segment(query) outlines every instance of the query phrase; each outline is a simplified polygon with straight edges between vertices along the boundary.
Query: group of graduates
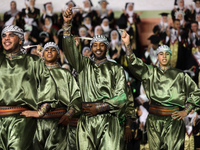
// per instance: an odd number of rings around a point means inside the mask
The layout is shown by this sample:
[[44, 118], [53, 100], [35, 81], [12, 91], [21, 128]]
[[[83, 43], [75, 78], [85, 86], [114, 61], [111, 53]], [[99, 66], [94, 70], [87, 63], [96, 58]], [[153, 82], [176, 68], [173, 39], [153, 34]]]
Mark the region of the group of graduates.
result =
[[[45, 4], [43, 13], [40, 18], [40, 10], [34, 7], [35, 0], [25, 2], [26, 8], [20, 12], [16, 8], [16, 1], [11, 2], [11, 10], [4, 14], [5, 25], [1, 33], [3, 52], [0, 56], [0, 78], [1, 82], [0, 97], [0, 122], [1, 126], [0, 135], [0, 149], [67, 149], [71, 150], [78, 149], [82, 150], [111, 149], [115, 150], [122, 149], [149, 149], [153, 150], [168, 149], [187, 149], [198, 148], [199, 121], [197, 112], [199, 108], [200, 92], [198, 88], [198, 78], [200, 42], [198, 38], [198, 20], [194, 21], [194, 15], [198, 16], [197, 8], [199, 1], [195, 1], [196, 8], [187, 9], [184, 5], [184, 0], [177, 0], [177, 5], [172, 11], [172, 15], [187, 14], [186, 22], [179, 18], [175, 18], [171, 27], [168, 23], [167, 13], [162, 13], [161, 23], [153, 28], [154, 35], [149, 38], [151, 43], [143, 55], [139, 55], [140, 44], [138, 36], [137, 25], [140, 21], [139, 15], [134, 12], [134, 3], [126, 3], [124, 11], [119, 19], [115, 19], [112, 10], [107, 10], [108, 1], [104, 0], [98, 1], [102, 8], [98, 10], [92, 9], [92, 1], [84, 0], [84, 8], [77, 7], [72, 0], [66, 3], [66, 7], [60, 15], [54, 14], [51, 2]], [[36, 48], [23, 49], [28, 45], [38, 44]], [[197, 135], [195, 139], [191, 139], [192, 133]], [[139, 87], [140, 94], [134, 92]], [[187, 133], [187, 140], [184, 134]]]

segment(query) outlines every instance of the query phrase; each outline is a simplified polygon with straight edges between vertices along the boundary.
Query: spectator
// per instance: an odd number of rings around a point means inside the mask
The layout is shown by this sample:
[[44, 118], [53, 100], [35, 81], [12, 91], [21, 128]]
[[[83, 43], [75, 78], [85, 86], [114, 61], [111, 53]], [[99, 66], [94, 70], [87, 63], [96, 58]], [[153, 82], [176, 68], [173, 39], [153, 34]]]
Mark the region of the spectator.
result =
[[22, 14], [24, 18], [33, 18], [33, 20], [32, 25], [37, 26], [39, 25], [40, 9], [36, 8], [35, 7], [35, 0], [31, 0], [29, 1], [25, 1], [25, 6], [27, 7], [22, 9]]
[[47, 17], [51, 18], [52, 22], [53, 25], [58, 26], [58, 15], [57, 14], [53, 12], [53, 6], [51, 2], [48, 2], [44, 4], [43, 15], [42, 13], [41, 19], [40, 19], [42, 24], [44, 25], [44, 21], [46, 17]]

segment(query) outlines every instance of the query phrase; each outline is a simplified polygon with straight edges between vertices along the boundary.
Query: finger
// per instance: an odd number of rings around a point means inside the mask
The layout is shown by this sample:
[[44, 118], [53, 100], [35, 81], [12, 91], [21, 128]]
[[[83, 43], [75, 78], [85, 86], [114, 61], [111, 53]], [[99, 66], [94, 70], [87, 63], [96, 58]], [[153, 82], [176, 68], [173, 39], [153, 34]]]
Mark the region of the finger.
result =
[[179, 112], [177, 111], [176, 111], [171, 114], [174, 115], [175, 115]]
[[176, 119], [180, 117], [181, 116], [177, 116], [172, 119]]
[[183, 117], [181, 115], [178, 120], [181, 120]]

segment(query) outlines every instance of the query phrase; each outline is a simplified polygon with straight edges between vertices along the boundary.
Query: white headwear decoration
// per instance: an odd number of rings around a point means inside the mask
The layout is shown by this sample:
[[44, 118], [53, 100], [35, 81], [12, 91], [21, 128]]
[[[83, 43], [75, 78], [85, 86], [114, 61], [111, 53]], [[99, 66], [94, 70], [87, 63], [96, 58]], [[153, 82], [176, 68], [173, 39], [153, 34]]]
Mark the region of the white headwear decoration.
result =
[[13, 25], [8, 25], [10, 26], [7, 26], [3, 29], [1, 33], [1, 38], [3, 34], [7, 32], [12, 32], [20, 38], [20, 41], [21, 39], [23, 43], [24, 41], [24, 33], [23, 29], [22, 29], [17, 26]]
[[172, 55], [171, 49], [166, 45], [162, 45], [158, 47], [157, 50], [157, 56], [160, 52], [164, 51], [167, 51], [168, 52]]
[[95, 35], [90, 43], [90, 47], [92, 47], [92, 44], [95, 42], [102, 42], [106, 44], [108, 47], [109, 45], [109, 43], [107, 39], [104, 35], [96, 35], [96, 37]]
[[46, 48], [50, 47], [54, 47], [57, 51], [57, 52], [60, 56], [60, 53], [59, 48], [57, 44], [53, 42], [49, 42], [45, 44], [43, 50], [42, 49], [42, 53], [44, 56], [44, 52]]

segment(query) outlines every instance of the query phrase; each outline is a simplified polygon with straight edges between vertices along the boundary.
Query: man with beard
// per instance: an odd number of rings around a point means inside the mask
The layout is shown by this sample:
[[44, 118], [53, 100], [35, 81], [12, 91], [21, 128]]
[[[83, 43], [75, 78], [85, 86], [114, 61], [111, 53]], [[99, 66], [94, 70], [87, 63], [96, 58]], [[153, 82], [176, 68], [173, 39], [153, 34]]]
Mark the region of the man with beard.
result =
[[147, 134], [149, 145], [150, 150], [158, 150], [162, 149], [175, 150], [179, 150], [184, 141], [185, 133], [185, 127], [184, 122], [182, 118], [186, 116], [190, 113], [190, 111], [196, 107], [200, 107], [200, 90], [195, 83], [189, 76], [189, 75], [177, 69], [170, 66], [170, 60], [172, 55], [173, 55], [170, 49], [167, 45], [163, 45], [157, 48], [157, 58], [159, 62], [159, 66], [154, 66], [145, 64], [142, 60], [136, 57], [132, 52], [130, 44], [130, 38], [128, 34], [124, 31], [121, 37], [124, 42], [126, 46], [126, 51], [129, 68], [132, 73], [137, 79], [141, 81], [147, 96], [150, 101], [149, 111], [149, 115], [146, 122], [147, 130]]
[[[60, 52], [59, 51], [59, 47], [53, 42], [48, 42], [44, 47], [42, 53], [43, 53], [44, 61], [52, 76], [57, 86], [57, 100], [55, 108], [51, 109], [49, 113], [47, 113], [41, 118], [37, 119], [37, 126], [35, 136], [33, 141], [34, 145], [33, 146], [35, 150], [54, 149], [65, 149], [68, 147], [69, 150], [76, 150], [75, 138], [76, 128], [74, 127], [67, 128], [67, 126], [73, 116], [77, 112], [79, 112], [79, 108], [81, 107], [80, 92], [77, 84], [74, 78], [68, 70], [61, 68], [57, 61], [59, 57]], [[32, 117], [30, 113], [37, 113], [37, 111], [26, 111], [22, 113], [28, 117]], [[72, 119], [73, 123], [76, 119]]]
[[90, 47], [93, 54], [93, 58], [91, 59], [83, 56], [79, 53], [74, 40], [73, 36], [71, 36], [71, 22], [73, 14], [71, 7], [70, 9], [67, 9], [63, 16], [65, 22], [64, 27], [63, 49], [67, 59], [71, 66], [75, 68], [78, 74], [78, 80], [80, 88], [82, 95], [82, 109], [83, 113], [80, 118], [78, 123], [77, 130], [77, 150], [81, 149], [84, 150], [88, 149], [92, 150], [101, 149], [111, 149], [120, 150], [120, 127], [118, 117], [118, 115], [122, 107], [124, 107], [127, 100], [126, 87], [126, 82], [123, 68], [116, 63], [107, 60], [106, 55], [107, 50], [109, 44], [105, 36], [101, 35], [94, 36], [90, 43]]
[[[42, 116], [46, 112], [49, 105], [48, 103], [52, 103], [56, 102], [55, 97], [56, 90], [55, 85], [50, 75], [49, 70], [45, 66], [42, 60], [38, 56], [32, 55], [26, 55], [21, 53], [21, 49], [23, 45], [24, 37], [24, 31], [17, 26], [11, 25], [4, 28], [1, 34], [3, 47], [6, 53], [0, 55], [0, 116], [0, 149], [8, 149], [27, 150], [31, 149], [31, 145], [33, 140], [33, 136], [35, 132], [36, 124], [36, 120], [31, 118], [26, 118], [19, 114], [25, 110], [36, 110], [40, 111]], [[37, 109], [40, 107], [41, 105], [41, 109]]]

